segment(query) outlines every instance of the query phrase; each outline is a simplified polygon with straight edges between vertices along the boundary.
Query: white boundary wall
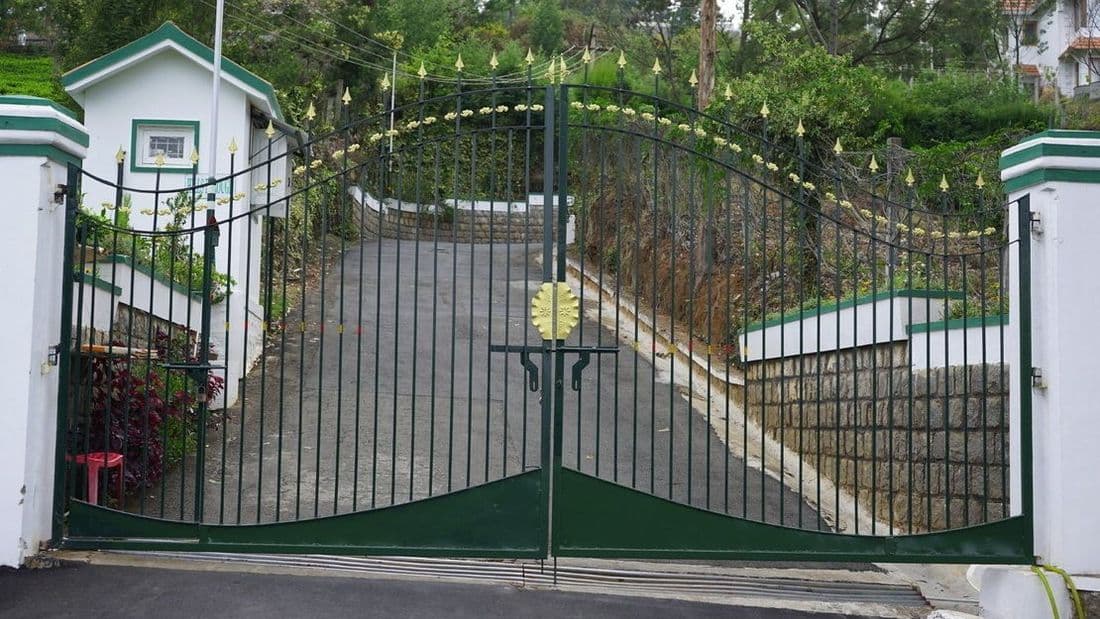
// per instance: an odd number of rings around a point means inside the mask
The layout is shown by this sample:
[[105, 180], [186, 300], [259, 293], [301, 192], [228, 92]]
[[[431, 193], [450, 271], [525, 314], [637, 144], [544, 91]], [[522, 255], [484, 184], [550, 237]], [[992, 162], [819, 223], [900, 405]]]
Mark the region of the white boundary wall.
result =
[[[1010, 365], [1012, 386], [1031, 382], [1032, 413], [1032, 440], [1033, 506], [1020, 505], [1021, 479], [1012, 476], [1013, 514], [1029, 506], [1034, 510], [1035, 562], [1057, 566], [1071, 573], [1079, 590], [1100, 591], [1100, 536], [1097, 525], [1100, 508], [1100, 475], [1096, 475], [1100, 439], [1100, 386], [1095, 361], [1096, 350], [1100, 348], [1100, 332], [1095, 327], [1096, 303], [1100, 296], [1100, 169], [1100, 132], [1045, 131], [1002, 153], [1001, 170], [1011, 202], [1008, 214], [1010, 239], [1028, 244], [1031, 250], [1031, 272], [1021, 274], [1031, 280], [1031, 315], [1032, 369]], [[984, 618], [1052, 616], [1043, 587], [1036, 575], [1022, 568], [989, 567], [974, 571]], [[1020, 389], [1011, 389], [1011, 469], [1020, 470]], [[1062, 579], [1052, 573], [1049, 579], [1059, 603], [1059, 616], [1072, 617]], [[1030, 230], [1020, 230], [1015, 201], [1027, 196], [1033, 220]], [[1020, 316], [1021, 300], [1018, 285], [1010, 288], [1010, 315]], [[1010, 282], [1020, 281], [1020, 264], [1015, 257], [1009, 263]], [[1006, 353], [1015, 360], [1019, 342], [1013, 340]]]
[[86, 148], [59, 132], [86, 134], [82, 125], [44, 100], [6, 98], [7, 104], [0, 102], [0, 115], [15, 117], [16, 128], [20, 117], [54, 120], [60, 132], [0, 129], [0, 186], [4, 186], [5, 206], [4, 226], [0, 226], [0, 277], [4, 283], [6, 301], [0, 304], [0, 321], [4, 325], [0, 361], [0, 393], [4, 393], [4, 405], [0, 410], [0, 450], [5, 462], [0, 468], [0, 565], [17, 566], [50, 538], [57, 412], [58, 368], [49, 363], [51, 348], [59, 342], [65, 207], [53, 194], [68, 176], [64, 160], [81, 160]]
[[[1001, 320], [996, 317], [987, 318], [984, 324], [980, 318], [942, 322], [948, 306], [950, 293], [895, 291], [893, 297], [888, 293], [864, 297], [834, 306], [824, 305], [819, 315], [817, 308], [804, 309], [799, 320], [797, 312], [785, 314], [783, 318], [767, 321], [764, 327], [751, 325], [739, 338], [744, 362], [752, 362], [841, 350], [877, 344], [908, 341], [912, 352], [913, 369], [928, 369], [953, 365], [996, 364], [1001, 362], [1003, 356]], [[985, 353], [983, 357], [983, 331]]]

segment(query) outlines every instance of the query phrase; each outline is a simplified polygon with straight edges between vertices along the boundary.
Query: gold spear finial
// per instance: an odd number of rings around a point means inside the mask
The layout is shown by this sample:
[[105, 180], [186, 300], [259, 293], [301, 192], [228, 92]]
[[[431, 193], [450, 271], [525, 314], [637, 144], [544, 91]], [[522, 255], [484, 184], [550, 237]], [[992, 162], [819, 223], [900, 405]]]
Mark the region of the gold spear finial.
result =
[[698, 78], [697, 77], [696, 72], [693, 68], [689, 77], [688, 82], [693, 88], [697, 86], [698, 82]]
[[620, 54], [617, 61], [617, 65], [620, 69], [624, 69], [627, 63], [624, 52], [620, 49]]
[[976, 187], [980, 189], [984, 188], [986, 184], [985, 180], [981, 171], [980, 170], [975, 183]]
[[946, 178], [946, 174], [942, 174], [939, 186], [940, 190], [945, 193], [949, 190], [950, 186]]
[[592, 58], [589, 48], [586, 46], [584, 49], [582, 57], [582, 63], [587, 65], [591, 62]]
[[662, 71], [661, 64], [660, 66], [659, 59], [655, 58], [655, 61], [652, 68], [652, 72], [656, 75], [659, 75]]
[[457, 72], [462, 72], [465, 66], [460, 52], [457, 57], [456, 61], [454, 65]]
[[724, 98], [728, 101], [732, 99], [733, 95], [731, 87], [728, 82], [725, 86], [724, 94]]
[[532, 50], [529, 48], [525, 57], [525, 63], [528, 65], [532, 65], [535, 60]]
[[417, 72], [418, 77], [422, 80], [426, 78], [427, 72], [423, 61], [422, 61]]
[[908, 168], [907, 173], [905, 180], [907, 186], [912, 187], [915, 183], [915, 178], [911, 168]]
[[803, 137], [805, 134], [805, 129], [801, 118], [800, 118], [797, 125], [795, 132], [798, 137]]
[[384, 74], [380, 84], [382, 91], [385, 92], [389, 90], [391, 85], [388, 74]]
[[231, 138], [231, 140], [228, 146], [228, 152], [232, 154], [237, 152], [238, 148], [235, 138]]
[[120, 145], [118, 150], [115, 155], [115, 159], [117, 163], [121, 164], [125, 159], [126, 153]]
[[833, 148], [833, 150], [836, 155], [840, 155], [843, 151], [843, 148], [840, 141], [838, 137]]
[[560, 79], [564, 80], [565, 77], [568, 71], [566, 63], [564, 59], [563, 55], [559, 55], [559, 67]]
[[869, 168], [873, 173], [877, 173], [879, 169], [879, 165], [874, 154], [873, 153], [870, 161]]
[[494, 50], [489, 61], [489, 66], [490, 64], [491, 69], [496, 70], [499, 65], [499, 63], [496, 51]]
[[316, 112], [315, 107], [313, 102], [311, 101], [308, 107], [306, 112], [306, 116], [307, 120], [313, 120], [316, 116]]
[[275, 130], [273, 126], [273, 122], [270, 118], [268, 124], [264, 131], [265, 134], [268, 139], [272, 139], [275, 134]]
[[193, 165], [197, 165], [199, 158], [199, 154], [197, 149], [193, 148], [190, 155], [190, 161]]
[[349, 87], [346, 87], [343, 95], [341, 99], [344, 105], [350, 104], [351, 100], [350, 91]]
[[766, 100], [762, 106], [759, 113], [762, 117], [766, 119], [770, 115], [770, 111], [768, 107]]
[[154, 161], [154, 162], [157, 167], [161, 167], [165, 165], [166, 161], [163, 153], [158, 153]]

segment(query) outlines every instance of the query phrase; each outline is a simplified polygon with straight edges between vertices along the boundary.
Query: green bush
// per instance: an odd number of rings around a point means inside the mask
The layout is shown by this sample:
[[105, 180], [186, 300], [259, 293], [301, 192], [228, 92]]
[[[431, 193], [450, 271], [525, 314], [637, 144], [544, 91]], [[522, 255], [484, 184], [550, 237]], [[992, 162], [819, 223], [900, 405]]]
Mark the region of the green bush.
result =
[[0, 53], [0, 95], [25, 95], [45, 98], [74, 109], [79, 109], [63, 89], [58, 78], [58, 73], [50, 57]]
[[942, 143], [980, 141], [990, 136], [1015, 130], [1028, 132], [1042, 130], [1048, 126], [1051, 116], [1049, 111], [1030, 102], [1010, 78], [989, 76], [964, 72], [947, 71], [943, 73], [931, 73], [923, 75], [910, 86], [902, 81], [891, 81], [888, 95], [889, 131], [893, 136], [901, 137], [907, 146], [929, 146]]
[[[103, 208], [98, 213], [85, 209], [79, 210], [77, 217], [78, 243], [100, 248], [105, 254], [131, 257], [139, 267], [151, 269], [155, 278], [171, 282], [182, 287], [193, 295], [202, 290], [203, 268], [203, 257], [201, 251], [192, 253], [185, 231], [177, 235], [157, 236], [120, 231], [128, 222], [129, 200], [126, 195], [117, 222], [112, 222]], [[188, 219], [192, 211], [190, 196], [186, 193], [180, 193], [164, 203], [172, 212], [173, 221], [164, 228], [170, 231], [182, 231], [189, 228]], [[215, 270], [212, 274], [211, 301], [217, 303], [224, 299], [234, 280], [227, 275]]]

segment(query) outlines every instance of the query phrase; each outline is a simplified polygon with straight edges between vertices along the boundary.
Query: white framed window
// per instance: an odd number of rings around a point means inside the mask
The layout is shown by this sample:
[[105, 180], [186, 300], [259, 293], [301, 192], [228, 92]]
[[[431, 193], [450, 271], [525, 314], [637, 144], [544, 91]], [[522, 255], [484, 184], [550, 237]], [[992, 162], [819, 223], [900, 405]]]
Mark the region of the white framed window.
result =
[[162, 172], [190, 172], [192, 169], [191, 154], [198, 149], [199, 121], [154, 119], [137, 119], [133, 121], [131, 148], [131, 170], [137, 171], [155, 172], [158, 168], [156, 163], [159, 156], [163, 156], [163, 166], [159, 168]]

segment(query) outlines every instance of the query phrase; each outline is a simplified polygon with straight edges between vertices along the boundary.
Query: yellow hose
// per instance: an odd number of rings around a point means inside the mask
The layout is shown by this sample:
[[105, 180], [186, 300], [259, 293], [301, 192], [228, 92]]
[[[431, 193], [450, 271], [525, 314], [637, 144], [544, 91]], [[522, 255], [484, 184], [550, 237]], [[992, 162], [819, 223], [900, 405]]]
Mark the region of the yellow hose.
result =
[[1051, 586], [1043, 570], [1049, 571], [1057, 574], [1061, 576], [1070, 592], [1074, 610], [1073, 616], [1076, 618], [1086, 619], [1081, 599], [1078, 591], [1069, 573], [1062, 569], [1051, 565], [1040, 565], [1038, 566], [1031, 566], [1031, 569], [1039, 578], [1044, 587], [1052, 612], [1052, 616], [1056, 619], [1059, 617], [1059, 609]]

